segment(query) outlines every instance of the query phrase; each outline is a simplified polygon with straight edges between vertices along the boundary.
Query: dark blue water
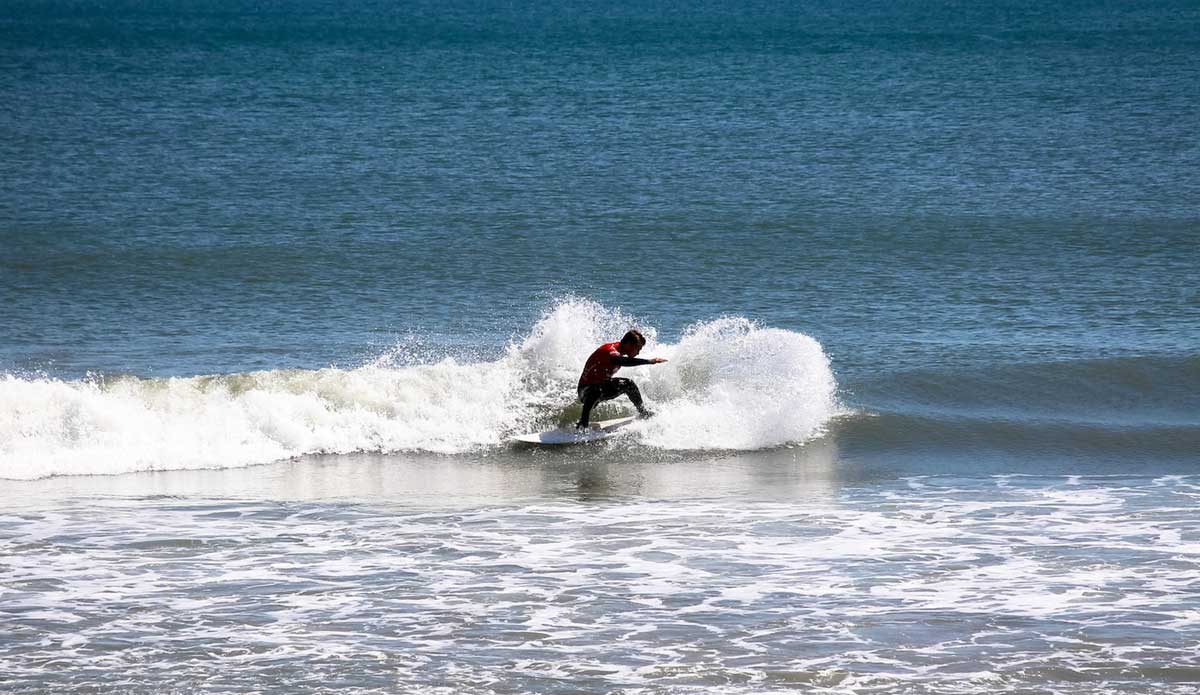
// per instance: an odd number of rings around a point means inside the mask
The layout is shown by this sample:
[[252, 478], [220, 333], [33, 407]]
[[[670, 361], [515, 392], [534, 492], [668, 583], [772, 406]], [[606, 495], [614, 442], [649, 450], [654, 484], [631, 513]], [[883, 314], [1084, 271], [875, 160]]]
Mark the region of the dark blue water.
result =
[[1035, 4], [826, 6], [762, 3], [745, 8], [627, 3], [602, 11], [567, 2], [543, 7], [298, 4], [214, 3], [16, 3], [4, 10], [0, 214], [7, 337], [0, 352], [3, 367], [75, 376], [87, 370], [179, 375], [346, 362], [412, 331], [432, 332], [440, 342], [489, 344], [525, 330], [549, 299], [572, 293], [627, 308], [673, 334], [695, 321], [730, 313], [817, 335], [843, 368], [936, 362], [943, 355], [1033, 359], [1192, 351], [1196, 348], [1196, 146], [1200, 21], [1191, 3], [1046, 7]]

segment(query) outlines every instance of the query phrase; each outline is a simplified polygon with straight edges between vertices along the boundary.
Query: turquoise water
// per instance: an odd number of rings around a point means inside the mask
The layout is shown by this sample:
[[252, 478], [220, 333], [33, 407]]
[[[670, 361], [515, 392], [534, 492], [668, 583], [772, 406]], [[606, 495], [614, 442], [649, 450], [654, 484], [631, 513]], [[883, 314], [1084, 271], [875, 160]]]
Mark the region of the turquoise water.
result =
[[[351, 692], [556, 690], [655, 692], [827, 688], [831, 692], [961, 692], [960, 687], [1038, 692], [1185, 692], [1195, 680], [1196, 601], [1189, 593], [1200, 529], [1190, 508], [1200, 447], [1200, 147], [1200, 8], [1194, 3], [620, 3], [473, 3], [21, 2], [0, 8], [0, 493], [11, 514], [1, 517], [0, 672], [21, 693], [87, 688], [123, 673], [122, 692], [294, 692], [310, 666]], [[636, 324], [668, 364], [629, 370], [660, 415], [611, 445], [553, 454], [511, 447], [506, 438], [575, 418], [573, 384], [586, 353]], [[186, 649], [148, 647], [155, 635], [120, 616], [141, 603], [188, 635]], [[281, 536], [332, 538], [361, 523], [363, 554], [336, 542], [303, 547], [255, 540], [261, 514]], [[205, 568], [224, 561], [267, 577], [268, 597], [235, 575], [204, 586]], [[922, 594], [903, 606], [900, 573], [956, 588], [951, 599]], [[592, 589], [539, 580], [537, 557], [563, 572], [598, 573]], [[608, 601], [630, 601], [628, 633], [596, 626]], [[550, 547], [546, 555], [469, 530], [477, 522]], [[616, 560], [575, 535], [603, 516]], [[793, 587], [833, 571], [817, 615], [798, 610], [818, 589]], [[335, 582], [300, 569], [353, 556]], [[881, 566], [833, 547], [870, 538]], [[196, 663], [164, 682], [162, 672], [207, 652], [226, 676]], [[275, 603], [310, 592], [325, 597], [286, 615]], [[458, 627], [442, 634], [422, 622], [447, 610]], [[455, 578], [458, 556], [494, 558]], [[674, 602], [683, 575], [699, 594]], [[415, 569], [397, 560], [409, 545], [422, 560]], [[1046, 595], [1021, 578], [1044, 575]], [[1092, 565], [1069, 549], [1092, 548]], [[832, 645], [815, 656], [803, 641]]]

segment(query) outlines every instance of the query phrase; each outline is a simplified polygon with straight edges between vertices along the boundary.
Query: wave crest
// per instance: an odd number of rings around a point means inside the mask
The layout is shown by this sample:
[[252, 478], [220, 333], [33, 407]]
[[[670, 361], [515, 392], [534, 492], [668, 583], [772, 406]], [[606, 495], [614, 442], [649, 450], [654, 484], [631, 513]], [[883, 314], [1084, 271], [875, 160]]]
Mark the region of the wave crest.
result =
[[[513, 434], [566, 422], [579, 415], [573, 387], [584, 359], [601, 342], [615, 339], [636, 322], [619, 311], [574, 298], [551, 306], [523, 339], [513, 342], [496, 360], [465, 362], [447, 358], [411, 365], [388, 357], [355, 369], [281, 370], [184, 378], [148, 379], [128, 376], [71, 381], [3, 375], [0, 379], [0, 477], [26, 479], [56, 475], [125, 473], [133, 471], [237, 467], [317, 453], [385, 452], [409, 450], [456, 454], [496, 447]], [[640, 426], [643, 444], [665, 448], [754, 449], [812, 438], [835, 413], [835, 385], [827, 359], [816, 340], [794, 332], [760, 327], [742, 318], [727, 318], [691, 326], [677, 344], [659, 343], [653, 328], [639, 326], [649, 339], [645, 354], [667, 356], [668, 364], [628, 370], [661, 416]], [[629, 411], [627, 400], [602, 405], [603, 412]]]

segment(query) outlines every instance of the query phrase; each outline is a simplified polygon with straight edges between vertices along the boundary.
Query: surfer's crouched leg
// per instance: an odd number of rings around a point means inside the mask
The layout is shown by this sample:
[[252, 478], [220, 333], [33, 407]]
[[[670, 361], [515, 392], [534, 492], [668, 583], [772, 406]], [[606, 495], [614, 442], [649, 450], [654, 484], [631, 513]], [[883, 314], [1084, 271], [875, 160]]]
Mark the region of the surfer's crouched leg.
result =
[[644, 406], [643, 399], [637, 386], [632, 380], [624, 378], [615, 378], [609, 381], [617, 383], [618, 394], [623, 394], [627, 395], [642, 417], [650, 417], [654, 414]]
[[604, 400], [603, 395], [603, 388], [601, 384], [580, 386], [578, 390], [578, 395], [583, 405], [580, 418], [576, 425], [576, 429], [585, 429], [589, 426], [590, 415], [593, 408], [599, 401]]
[[578, 391], [579, 397], [583, 404], [581, 415], [576, 427], [580, 429], [588, 428], [591, 411], [598, 402], [610, 400], [621, 395], [627, 395], [641, 416], [649, 417], [654, 414], [645, 408], [639, 389], [632, 380], [624, 378], [613, 378], [599, 384], [581, 386]]

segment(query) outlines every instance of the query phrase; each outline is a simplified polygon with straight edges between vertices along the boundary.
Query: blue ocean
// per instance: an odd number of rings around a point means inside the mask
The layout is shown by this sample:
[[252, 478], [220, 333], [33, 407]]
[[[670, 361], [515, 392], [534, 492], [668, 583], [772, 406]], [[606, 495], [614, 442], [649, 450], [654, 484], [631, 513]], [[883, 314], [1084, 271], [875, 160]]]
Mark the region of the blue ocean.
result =
[[[264, 694], [746, 693], [1195, 693], [1200, 675], [1200, 5], [1189, 0], [1065, 2], [818, 1], [414, 2], [303, 0], [9, 0], [0, 10], [0, 687], [4, 693]], [[665, 364], [625, 368], [657, 414], [600, 443], [552, 449], [513, 444], [512, 436], [569, 425], [581, 414], [574, 386], [588, 354], [636, 327]], [[597, 407], [601, 419], [634, 412], [623, 397]]]

